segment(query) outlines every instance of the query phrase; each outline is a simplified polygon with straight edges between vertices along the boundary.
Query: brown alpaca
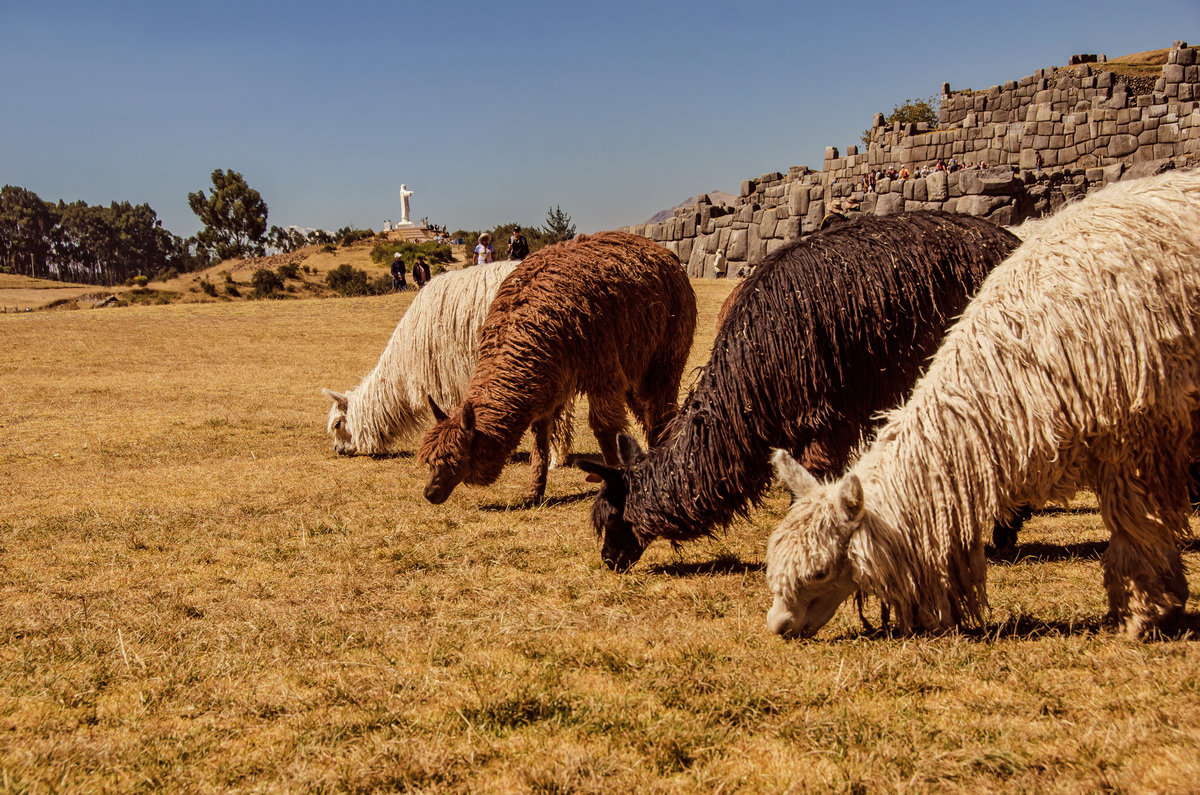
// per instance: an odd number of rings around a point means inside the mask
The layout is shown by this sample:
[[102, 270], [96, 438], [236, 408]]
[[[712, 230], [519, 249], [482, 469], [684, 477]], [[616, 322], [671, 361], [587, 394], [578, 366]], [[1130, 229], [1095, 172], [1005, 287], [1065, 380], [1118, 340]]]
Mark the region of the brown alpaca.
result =
[[527, 426], [532, 430], [532, 478], [525, 501], [540, 502], [545, 492], [550, 430], [564, 403], [576, 392], [589, 396], [589, 422], [608, 465], [618, 464], [617, 435], [626, 428], [626, 404], [641, 424], [652, 447], [660, 443], [675, 412], [679, 384], [697, 320], [695, 294], [676, 256], [639, 236], [608, 231], [546, 248], [526, 258], [501, 285], [481, 332], [480, 357], [462, 404], [449, 417], [434, 406], [439, 421], [424, 437], [418, 459], [432, 470], [424, 496], [435, 504], [443, 502], [460, 482], [486, 486], [496, 480]]

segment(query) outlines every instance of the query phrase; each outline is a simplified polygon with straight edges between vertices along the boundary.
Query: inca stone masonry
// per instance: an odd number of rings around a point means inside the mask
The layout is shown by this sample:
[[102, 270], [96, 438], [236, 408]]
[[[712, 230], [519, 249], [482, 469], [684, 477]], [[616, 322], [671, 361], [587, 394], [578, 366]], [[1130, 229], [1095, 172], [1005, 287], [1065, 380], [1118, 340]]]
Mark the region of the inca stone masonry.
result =
[[[694, 277], [742, 276], [772, 251], [817, 229], [830, 206], [839, 203], [847, 216], [931, 209], [964, 212], [1009, 225], [1051, 213], [1067, 201], [1113, 181], [1200, 163], [1200, 51], [1176, 41], [1158, 78], [1129, 78], [1105, 69], [1104, 61], [1094, 56], [1072, 56], [1070, 67], [1042, 69], [1022, 79], [980, 91], [953, 91], [943, 84], [938, 128], [930, 130], [924, 125], [883, 125], [884, 114], [876, 114], [866, 153], [850, 145], [843, 156], [835, 146], [826, 149], [823, 172], [797, 166], [744, 181], [734, 206], [707, 204], [678, 209], [668, 221], [627, 228], [672, 249]], [[911, 172], [951, 161], [987, 164], [989, 168], [935, 172], [923, 177], [877, 180], [872, 190], [863, 183], [869, 173], [904, 168]]]

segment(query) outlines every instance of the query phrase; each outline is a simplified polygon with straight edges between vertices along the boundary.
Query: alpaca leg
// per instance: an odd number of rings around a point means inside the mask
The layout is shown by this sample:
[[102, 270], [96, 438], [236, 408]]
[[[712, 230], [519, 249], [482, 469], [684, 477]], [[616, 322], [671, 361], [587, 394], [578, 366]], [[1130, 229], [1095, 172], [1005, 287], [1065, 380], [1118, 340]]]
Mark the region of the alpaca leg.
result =
[[1024, 523], [1032, 516], [1033, 508], [1027, 504], [1017, 508], [1007, 520], [995, 522], [993, 529], [992, 542], [994, 547], [998, 549], [1010, 548], [1016, 545], [1018, 534]]
[[544, 497], [547, 481], [548, 466], [550, 458], [550, 441], [551, 419], [540, 419], [533, 422], [530, 427], [532, 435], [531, 466], [531, 481], [524, 499], [525, 504], [535, 504], [541, 502]]
[[551, 436], [551, 451], [550, 468], [553, 469], [567, 462], [572, 442], [574, 417], [574, 407], [575, 399], [572, 395], [555, 411]]
[[619, 466], [620, 461], [617, 439], [618, 434], [626, 430], [627, 422], [623, 402], [613, 394], [591, 394], [589, 398], [589, 424], [597, 440], [606, 464], [611, 467]]
[[681, 368], [668, 368], [660, 369], [652, 367], [643, 382], [636, 397], [636, 408], [632, 400], [630, 405], [643, 428], [649, 445], [653, 447], [663, 444], [668, 434], [668, 427], [677, 413], [677, 395], [679, 380], [682, 374]]
[[[1159, 478], [1157, 483], [1114, 477], [1106, 479], [1100, 495], [1101, 515], [1112, 536], [1103, 560], [1104, 582], [1109, 599], [1109, 618], [1131, 637], [1141, 637], [1181, 611], [1187, 599], [1188, 590], [1177, 541], [1186, 525], [1187, 491], [1181, 465], [1176, 476]], [[1160, 486], [1170, 494], [1156, 493], [1154, 486]]]
[[1132, 638], [1140, 638], [1178, 614], [1187, 600], [1188, 588], [1179, 551], [1175, 544], [1150, 550], [1142, 548], [1125, 533], [1114, 533], [1103, 559], [1104, 582], [1109, 598], [1109, 611], [1108, 618]]

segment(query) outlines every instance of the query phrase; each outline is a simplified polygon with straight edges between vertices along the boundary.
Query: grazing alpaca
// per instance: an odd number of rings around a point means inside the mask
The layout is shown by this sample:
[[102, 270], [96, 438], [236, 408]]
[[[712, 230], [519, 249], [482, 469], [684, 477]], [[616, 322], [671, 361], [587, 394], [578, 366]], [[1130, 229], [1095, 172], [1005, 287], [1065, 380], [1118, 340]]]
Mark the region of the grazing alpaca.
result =
[[632, 440], [622, 437], [622, 469], [579, 464], [605, 480], [593, 509], [593, 521], [602, 538], [602, 557], [613, 569], [624, 570], [637, 561], [646, 545], [659, 536], [677, 542], [709, 534], [758, 502], [771, 481], [770, 448], [787, 447], [819, 471], [836, 474], [877, 413], [901, 401], [954, 317], [988, 274], [1020, 241], [982, 219], [941, 213], [916, 212], [840, 224], [773, 253], [736, 290], [737, 295], [717, 333], [709, 361], [673, 423], [667, 442], [644, 458]]
[[[375, 368], [353, 389], [344, 394], [323, 390], [332, 401], [326, 429], [334, 438], [334, 450], [343, 455], [382, 454], [429, 423], [428, 395], [443, 405], [456, 405], [462, 398], [478, 357], [479, 335], [488, 310], [504, 278], [518, 265], [514, 260], [445, 273], [430, 281], [416, 296], [398, 324]], [[555, 452], [564, 461], [570, 444], [571, 415], [568, 409], [555, 427]]]
[[484, 485], [494, 482], [527, 425], [533, 429], [532, 464], [535, 473], [525, 501], [540, 502], [546, 486], [545, 463], [549, 421], [571, 394], [589, 395], [589, 422], [607, 462], [617, 462], [617, 434], [626, 427], [625, 404], [634, 412], [652, 445], [659, 442], [676, 408], [679, 381], [688, 355], [696, 320], [696, 297], [676, 256], [642, 237], [609, 231], [549, 247], [526, 258], [502, 284], [482, 330], [479, 361], [463, 401], [451, 418], [439, 413], [439, 423], [426, 434], [418, 456], [432, 470], [425, 494], [431, 502], [442, 503], [459, 482]]
[[1017, 506], [1067, 497], [1081, 484], [1094, 489], [1111, 539], [1102, 563], [1111, 619], [1131, 636], [1142, 636], [1182, 609], [1188, 594], [1178, 544], [1187, 527], [1189, 443], [1200, 378], [1200, 174], [1190, 170], [1110, 186], [1061, 211], [994, 272], [950, 332], [907, 404], [895, 409], [851, 470], [836, 482], [821, 484], [784, 452], [775, 453], [775, 467], [797, 498], [767, 546], [767, 579], [775, 600], [767, 620], [772, 631], [791, 636], [812, 636], [851, 592], [875, 593], [890, 611], [900, 630], [941, 629], [980, 621], [986, 607], [985, 562], [981, 533], [994, 519]]

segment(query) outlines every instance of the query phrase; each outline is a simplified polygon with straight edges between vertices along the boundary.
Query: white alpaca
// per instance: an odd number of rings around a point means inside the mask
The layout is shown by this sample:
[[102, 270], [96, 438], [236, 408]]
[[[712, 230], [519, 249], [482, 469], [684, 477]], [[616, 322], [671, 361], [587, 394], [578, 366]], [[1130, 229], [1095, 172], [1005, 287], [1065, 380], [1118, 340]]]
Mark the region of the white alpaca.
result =
[[774, 598], [767, 626], [787, 636], [811, 636], [832, 617], [839, 604], [856, 591], [877, 594], [903, 632], [981, 622], [986, 606], [983, 531], [1018, 506], [1065, 498], [1083, 484], [1095, 490], [1111, 539], [1102, 563], [1111, 619], [1132, 636], [1142, 636], [1182, 609], [1188, 595], [1178, 544], [1187, 530], [1189, 440], [1200, 378], [1200, 172], [1188, 170], [1110, 186], [1060, 211], [992, 273], [949, 334], [907, 403], [892, 412], [860, 459], [836, 483], [820, 484], [784, 451], [775, 453], [776, 472], [797, 498], [767, 545], [767, 579]]
[[[398, 324], [374, 369], [354, 388], [344, 393], [322, 390], [332, 401], [326, 430], [334, 437], [334, 449], [342, 455], [378, 455], [431, 424], [430, 398], [440, 407], [459, 405], [479, 356], [479, 333], [500, 284], [519, 263], [511, 260], [445, 272], [432, 279], [416, 296]], [[558, 462], [564, 462], [571, 443], [571, 403], [555, 423], [553, 448]]]

